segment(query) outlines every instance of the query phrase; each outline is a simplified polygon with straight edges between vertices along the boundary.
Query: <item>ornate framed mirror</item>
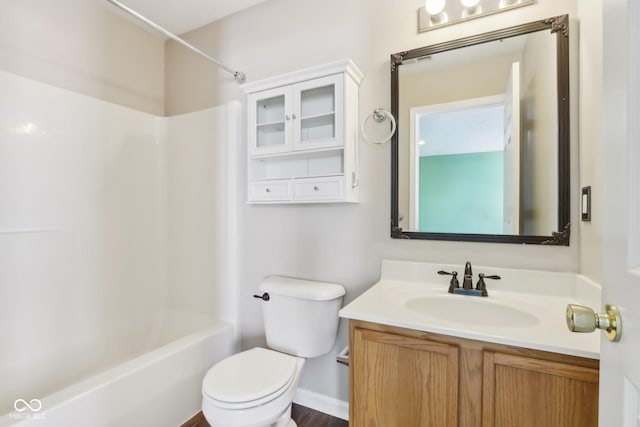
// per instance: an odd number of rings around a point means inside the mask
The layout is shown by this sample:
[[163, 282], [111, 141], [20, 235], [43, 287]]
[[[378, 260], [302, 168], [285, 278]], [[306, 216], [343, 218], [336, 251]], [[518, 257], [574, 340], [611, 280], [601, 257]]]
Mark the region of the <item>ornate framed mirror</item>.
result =
[[392, 112], [399, 127], [392, 140], [391, 234], [392, 238], [561, 245], [569, 246], [570, 224], [570, 136], [568, 15], [564, 15], [487, 33], [402, 52], [391, 55], [391, 90]]

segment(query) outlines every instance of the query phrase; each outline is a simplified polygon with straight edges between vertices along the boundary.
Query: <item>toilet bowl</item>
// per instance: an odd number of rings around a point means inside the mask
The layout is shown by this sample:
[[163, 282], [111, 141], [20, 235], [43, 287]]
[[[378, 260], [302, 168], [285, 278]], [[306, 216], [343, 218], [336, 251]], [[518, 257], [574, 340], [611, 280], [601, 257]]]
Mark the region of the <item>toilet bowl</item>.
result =
[[204, 416], [213, 427], [292, 427], [296, 425], [290, 418], [291, 406], [304, 364], [305, 359], [257, 347], [229, 357], [216, 364], [206, 373], [202, 386], [203, 401], [202, 408]]
[[202, 412], [212, 427], [296, 427], [295, 422], [291, 418], [291, 406], [306, 358], [320, 356], [329, 352], [334, 346], [337, 333], [339, 311], [345, 291], [341, 285], [275, 276], [264, 279], [259, 288], [262, 293], [258, 298], [262, 304], [267, 348], [256, 347], [236, 354], [217, 363], [205, 375], [202, 386]]

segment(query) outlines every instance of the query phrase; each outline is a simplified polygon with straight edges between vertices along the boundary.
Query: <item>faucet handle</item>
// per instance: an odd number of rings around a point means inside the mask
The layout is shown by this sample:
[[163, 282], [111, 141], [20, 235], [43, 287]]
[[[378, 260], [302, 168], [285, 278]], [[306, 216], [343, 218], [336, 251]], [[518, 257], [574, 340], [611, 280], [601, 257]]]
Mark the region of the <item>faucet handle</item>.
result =
[[449, 293], [453, 293], [453, 289], [458, 288], [460, 287], [459, 282], [457, 278], [457, 274], [458, 274], [456, 271], [448, 272], [441, 270], [437, 272], [440, 275], [450, 275], [452, 276], [449, 287], [448, 292]]
[[484, 281], [485, 277], [487, 279], [500, 280], [501, 278], [500, 276], [496, 275], [486, 275], [483, 273], [479, 273], [479, 279], [476, 285], [476, 290], [478, 290], [482, 291], [482, 296], [486, 296], [488, 295], [485, 282]]

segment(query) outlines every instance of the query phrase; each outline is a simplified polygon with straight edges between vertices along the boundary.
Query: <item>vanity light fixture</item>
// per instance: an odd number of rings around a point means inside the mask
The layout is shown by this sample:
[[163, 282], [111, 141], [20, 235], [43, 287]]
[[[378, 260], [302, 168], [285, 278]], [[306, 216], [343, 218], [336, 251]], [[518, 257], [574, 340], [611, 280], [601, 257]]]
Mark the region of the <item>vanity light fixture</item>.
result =
[[418, 32], [423, 32], [450, 25], [485, 16], [510, 10], [516, 8], [534, 4], [537, 0], [429, 0], [425, 0], [425, 6], [418, 9]]

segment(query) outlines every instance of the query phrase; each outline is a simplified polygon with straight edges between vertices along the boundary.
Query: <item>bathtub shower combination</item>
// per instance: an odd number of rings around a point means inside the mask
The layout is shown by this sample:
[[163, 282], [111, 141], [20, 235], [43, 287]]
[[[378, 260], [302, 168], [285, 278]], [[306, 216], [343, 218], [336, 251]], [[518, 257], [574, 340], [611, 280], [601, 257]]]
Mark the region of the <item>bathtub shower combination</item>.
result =
[[0, 260], [0, 348], [0, 425], [43, 426], [177, 426], [201, 409], [201, 378], [213, 364], [238, 350], [234, 266], [235, 171], [226, 168], [234, 164], [240, 123], [240, 106], [237, 102], [172, 118], [157, 117], [0, 71]]

